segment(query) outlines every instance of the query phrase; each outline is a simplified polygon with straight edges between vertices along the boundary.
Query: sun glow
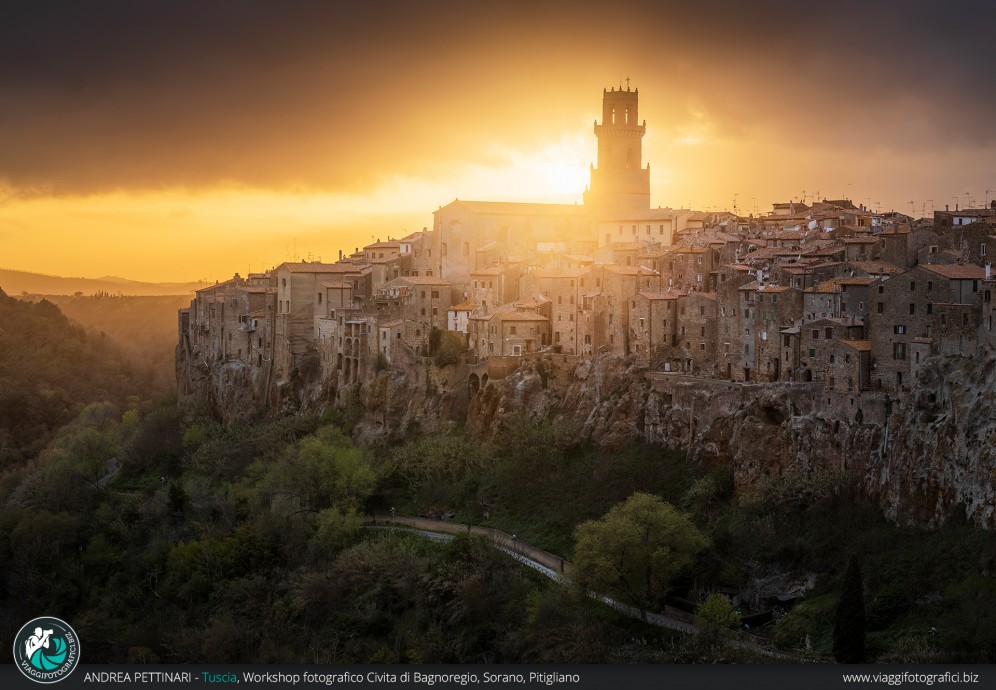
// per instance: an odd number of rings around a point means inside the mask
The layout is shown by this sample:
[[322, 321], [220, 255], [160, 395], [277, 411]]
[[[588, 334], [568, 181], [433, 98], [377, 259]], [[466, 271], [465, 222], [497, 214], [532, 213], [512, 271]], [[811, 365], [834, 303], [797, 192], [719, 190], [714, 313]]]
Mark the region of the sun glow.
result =
[[340, 248], [347, 252], [378, 238], [395, 237], [432, 225], [431, 211], [455, 198], [580, 203], [587, 181], [591, 146], [580, 132], [563, 136], [551, 144], [528, 149], [496, 145], [479, 158], [488, 163], [456, 162], [448, 174], [433, 178], [392, 176], [363, 193], [328, 193], [320, 191], [282, 191], [232, 187], [201, 191], [184, 189], [29, 199], [9, 199], [0, 206], [0, 242], [4, 248], [0, 266], [51, 274], [97, 277], [108, 274], [155, 281], [226, 277], [236, 271], [259, 270], [294, 257], [336, 259]]

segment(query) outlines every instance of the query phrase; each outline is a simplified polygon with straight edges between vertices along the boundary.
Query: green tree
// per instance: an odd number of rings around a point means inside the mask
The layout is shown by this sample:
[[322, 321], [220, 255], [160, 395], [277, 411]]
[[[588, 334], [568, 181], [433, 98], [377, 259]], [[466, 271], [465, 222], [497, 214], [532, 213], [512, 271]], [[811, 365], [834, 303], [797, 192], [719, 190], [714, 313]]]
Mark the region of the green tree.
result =
[[707, 546], [707, 540], [687, 516], [657, 496], [645, 493], [634, 493], [625, 501], [613, 507], [601, 519], [586, 521], [575, 528], [575, 562], [577, 582], [584, 588], [608, 594], [639, 607], [646, 618], [646, 610], [666, 594], [675, 577], [691, 565], [697, 554]]
[[721, 631], [727, 629], [737, 630], [740, 626], [740, 617], [727, 597], [719, 593], [713, 592], [708, 595], [704, 601], [697, 606], [695, 612], [699, 629], [699, 640], [703, 647], [711, 648], [718, 644], [720, 640]]
[[841, 663], [862, 663], [865, 655], [865, 626], [863, 582], [859, 557], [853, 553], [848, 561], [835, 616], [833, 634], [833, 653], [836, 660]]

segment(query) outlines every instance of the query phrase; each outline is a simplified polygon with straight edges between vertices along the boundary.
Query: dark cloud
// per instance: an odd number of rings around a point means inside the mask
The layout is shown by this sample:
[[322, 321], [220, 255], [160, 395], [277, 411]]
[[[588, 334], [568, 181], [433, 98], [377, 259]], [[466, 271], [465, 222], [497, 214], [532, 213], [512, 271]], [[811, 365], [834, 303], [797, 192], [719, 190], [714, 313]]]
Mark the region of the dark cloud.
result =
[[993, 144], [996, 92], [991, 85], [996, 46], [987, 27], [996, 27], [996, 11], [989, 3], [877, 2], [599, 2], [421, 3], [404, 1], [359, 3], [148, 0], [95, 3], [8, 2], [0, 26], [0, 179], [16, 189], [61, 193], [232, 183], [266, 187], [361, 188], [387, 173], [433, 174], [459, 161], [483, 156], [491, 139], [540, 142], [557, 122], [575, 122], [581, 102], [594, 114], [599, 89], [631, 73], [642, 91], [644, 116], [653, 112], [663, 133], [687, 120], [689, 103], [703, 108], [724, 137], [763, 131], [832, 149], [874, 147], [895, 150], [984, 146]]

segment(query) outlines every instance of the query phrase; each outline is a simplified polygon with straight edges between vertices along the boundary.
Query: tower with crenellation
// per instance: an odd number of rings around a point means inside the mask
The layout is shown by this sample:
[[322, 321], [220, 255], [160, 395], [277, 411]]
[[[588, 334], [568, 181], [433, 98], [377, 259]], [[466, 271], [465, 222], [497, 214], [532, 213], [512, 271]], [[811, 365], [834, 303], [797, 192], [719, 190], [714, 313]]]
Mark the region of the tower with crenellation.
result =
[[627, 78], [627, 88], [603, 90], [602, 123], [594, 123], [594, 132], [598, 141], [597, 164], [590, 167], [590, 185], [584, 196], [585, 206], [590, 208], [599, 216], [644, 212], [650, 209], [650, 177], [649, 164], [642, 168], [642, 140], [646, 132], [646, 123], [638, 120], [639, 89], [630, 90]]

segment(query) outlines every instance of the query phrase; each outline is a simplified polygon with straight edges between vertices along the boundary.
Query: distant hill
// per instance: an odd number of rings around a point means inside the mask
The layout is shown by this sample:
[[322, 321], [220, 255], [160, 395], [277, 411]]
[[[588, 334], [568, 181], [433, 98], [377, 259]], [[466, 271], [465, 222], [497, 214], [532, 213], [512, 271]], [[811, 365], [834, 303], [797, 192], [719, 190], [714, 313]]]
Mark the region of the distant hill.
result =
[[[175, 391], [174, 349], [177, 343], [177, 310], [190, 304], [190, 295], [122, 296], [108, 295], [68, 296], [48, 295], [43, 298], [53, 303], [69, 318], [91, 331], [104, 334], [122, 348], [137, 369], [147, 369], [151, 388], [143, 393], [151, 397], [166, 397]], [[30, 295], [20, 299], [39, 302], [43, 297]]]
[[122, 349], [101, 333], [93, 333], [70, 321], [52, 301], [42, 300], [36, 303], [14, 299], [0, 290], [0, 473], [11, 463], [32, 457], [42, 449], [57, 429], [74, 418], [86, 403], [110, 401], [122, 409], [133, 400], [141, 400], [153, 387], [153, 376], [149, 368], [134, 365]]
[[20, 295], [24, 293], [43, 295], [72, 295], [79, 292], [89, 296], [100, 291], [114, 295], [152, 296], [173, 295], [188, 295], [208, 285], [206, 282], [168, 283], [154, 283], [130, 280], [113, 276], [107, 276], [100, 278], [62, 277], [0, 268], [0, 288], [9, 295]]

